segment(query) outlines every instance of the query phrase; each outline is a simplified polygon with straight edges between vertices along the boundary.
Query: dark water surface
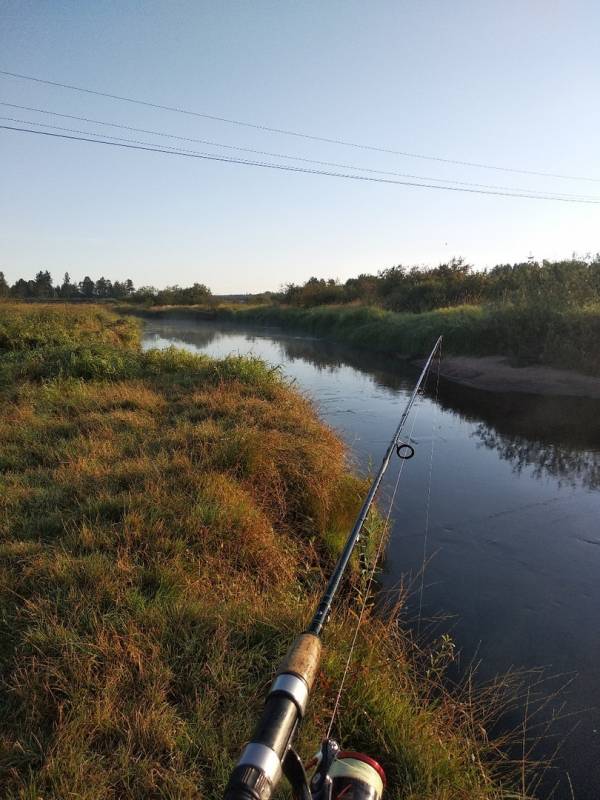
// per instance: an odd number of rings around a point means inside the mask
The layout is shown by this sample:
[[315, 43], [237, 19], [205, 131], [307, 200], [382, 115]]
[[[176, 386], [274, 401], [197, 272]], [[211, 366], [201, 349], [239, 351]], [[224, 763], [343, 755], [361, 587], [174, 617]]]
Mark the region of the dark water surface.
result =
[[[433, 374], [425, 397], [417, 403], [412, 438], [417, 456], [406, 463], [393, 513], [394, 527], [388, 546], [384, 581], [392, 588], [404, 576], [412, 576], [415, 589], [411, 602], [415, 616], [421, 603], [423, 620], [448, 615], [437, 627], [436, 634], [449, 630], [460, 650], [463, 668], [474, 658], [480, 662], [480, 681], [512, 668], [545, 667], [548, 675], [563, 676], [547, 681], [547, 691], [571, 681], [558, 698], [550, 699], [541, 716], [561, 715], [544, 747], [547, 752], [569, 732], [542, 795], [560, 781], [553, 798], [572, 798], [567, 771], [577, 800], [598, 800], [600, 792], [600, 402], [481, 392], [440, 381], [438, 399]], [[333, 426], [348, 444], [360, 470], [378, 466], [419, 371], [392, 358], [270, 329], [252, 329], [223, 324], [171, 319], [146, 323], [144, 347], [178, 346], [215, 356], [251, 353], [279, 366], [313, 399], [324, 420]], [[427, 561], [422, 597], [419, 575], [425, 556]], [[393, 463], [386, 490], [394, 482], [397, 468]]]

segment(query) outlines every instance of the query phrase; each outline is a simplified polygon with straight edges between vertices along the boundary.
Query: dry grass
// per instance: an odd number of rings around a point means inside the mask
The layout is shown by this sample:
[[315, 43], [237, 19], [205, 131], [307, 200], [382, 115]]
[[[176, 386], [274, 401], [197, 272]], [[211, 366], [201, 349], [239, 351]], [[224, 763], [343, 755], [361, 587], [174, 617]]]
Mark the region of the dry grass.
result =
[[[133, 325], [91, 308], [34, 308], [0, 305], [0, 330], [7, 331], [0, 353], [4, 413], [0, 421], [0, 705], [3, 723], [0, 739], [0, 783], [5, 798], [95, 798], [218, 798], [243, 741], [248, 738], [270, 678], [291, 638], [303, 628], [323, 581], [323, 573], [359, 505], [364, 485], [347, 472], [343, 447], [337, 437], [317, 419], [311, 405], [262, 363], [242, 358], [216, 362], [174, 351], [140, 354]], [[417, 670], [415, 651], [397, 628], [369, 614], [337, 724], [339, 737], [380, 757], [391, 777], [390, 797], [435, 800], [521, 797], [503, 787], [501, 757], [476, 725], [474, 708], [441, 692], [442, 651], [431, 675]], [[326, 657], [300, 745], [306, 755], [316, 747], [332, 704], [356, 618], [351, 592], [347, 593], [326, 636]], [[64, 339], [52, 337], [53, 318]], [[19, 316], [31, 333], [19, 334]], [[35, 338], [36, 319], [46, 332]]]

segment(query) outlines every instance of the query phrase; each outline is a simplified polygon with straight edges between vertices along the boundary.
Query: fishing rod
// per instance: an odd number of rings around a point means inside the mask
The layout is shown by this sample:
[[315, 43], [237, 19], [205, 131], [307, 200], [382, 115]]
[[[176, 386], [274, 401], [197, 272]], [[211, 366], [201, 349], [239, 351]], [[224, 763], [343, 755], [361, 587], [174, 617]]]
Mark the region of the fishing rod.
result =
[[304, 765], [293, 747], [293, 740], [306, 711], [309, 695], [319, 666], [321, 651], [321, 635], [330, 615], [333, 602], [354, 549], [359, 540], [370, 509], [394, 452], [403, 460], [414, 456], [414, 447], [400, 438], [403, 428], [442, 341], [441, 335], [430, 353], [401, 416], [393, 437], [384, 455], [383, 460], [346, 542], [307, 630], [296, 638], [284, 659], [271, 686], [252, 739], [245, 747], [231, 775], [225, 791], [225, 800], [269, 800], [283, 775], [289, 780], [295, 800], [334, 800], [344, 798], [355, 800], [380, 800], [385, 783], [385, 774], [379, 764], [367, 755], [350, 751], [341, 751], [337, 743], [330, 739], [325, 740], [316, 759], [316, 768], [309, 783]]

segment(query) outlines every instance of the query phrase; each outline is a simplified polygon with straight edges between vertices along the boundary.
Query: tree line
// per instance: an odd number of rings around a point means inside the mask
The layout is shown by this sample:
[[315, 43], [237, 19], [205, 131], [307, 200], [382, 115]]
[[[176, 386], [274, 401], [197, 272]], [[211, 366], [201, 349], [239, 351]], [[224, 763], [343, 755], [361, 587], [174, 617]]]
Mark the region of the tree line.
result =
[[356, 302], [378, 306], [395, 311], [424, 312], [438, 308], [469, 304], [491, 303], [527, 305], [552, 305], [556, 307], [580, 307], [600, 302], [600, 254], [560, 261], [529, 261], [513, 264], [501, 264], [487, 270], [476, 270], [462, 258], [456, 258], [432, 268], [418, 267], [394, 266], [374, 274], [361, 274], [342, 283], [334, 279], [311, 278], [302, 285], [288, 284], [277, 299], [287, 305], [306, 307], [329, 304], [346, 304]]
[[54, 284], [50, 271], [40, 270], [33, 279], [27, 280], [20, 277], [11, 287], [6, 280], [4, 274], [0, 270], [0, 297], [26, 300], [47, 299], [84, 300], [90, 302], [109, 299], [159, 305], [176, 304], [181, 305], [210, 303], [212, 297], [211, 292], [204, 284], [196, 283], [189, 287], [170, 286], [160, 290], [152, 286], [135, 287], [131, 279], [112, 281], [102, 276], [95, 281], [88, 276], [79, 282], [73, 282], [68, 272], [64, 274], [62, 283]]
[[[397, 265], [372, 274], [363, 274], [345, 281], [312, 277], [303, 284], [288, 284], [279, 293], [247, 296], [249, 302], [310, 307], [321, 305], [357, 303], [379, 306], [389, 310], [419, 313], [443, 307], [483, 303], [572, 308], [600, 303], [600, 253], [594, 256], [574, 257], [568, 260], [539, 262], [534, 260], [512, 264], [501, 264], [486, 270], [476, 270], [462, 258], [456, 258], [435, 267], [425, 267]], [[216, 302], [209, 288], [196, 282], [190, 287], [171, 286], [161, 289], [150, 286], [135, 287], [132, 280], [114, 281], [101, 277], [94, 281], [87, 275], [81, 282], [73, 282], [67, 272], [60, 284], [54, 284], [50, 272], [41, 270], [30, 280], [20, 278], [10, 287], [0, 271], [0, 296], [27, 300], [46, 299], [84, 300], [90, 302], [110, 299], [150, 305], [204, 305]]]

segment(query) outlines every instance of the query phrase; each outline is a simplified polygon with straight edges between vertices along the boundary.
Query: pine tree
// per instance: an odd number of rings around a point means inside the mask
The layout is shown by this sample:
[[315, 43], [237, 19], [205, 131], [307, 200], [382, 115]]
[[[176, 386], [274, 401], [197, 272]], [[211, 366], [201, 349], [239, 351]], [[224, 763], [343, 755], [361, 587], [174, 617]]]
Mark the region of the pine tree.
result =
[[40, 271], [35, 275], [34, 288], [34, 294], [38, 297], [48, 298], [54, 296], [54, 291], [51, 274], [47, 271]]
[[79, 289], [83, 297], [90, 299], [94, 296], [95, 289], [95, 285], [89, 276], [85, 276], [83, 280], [79, 285]]
[[77, 289], [76, 285], [71, 282], [70, 276], [68, 272], [65, 272], [62, 284], [60, 288], [60, 297], [68, 299], [74, 297], [77, 293]]

